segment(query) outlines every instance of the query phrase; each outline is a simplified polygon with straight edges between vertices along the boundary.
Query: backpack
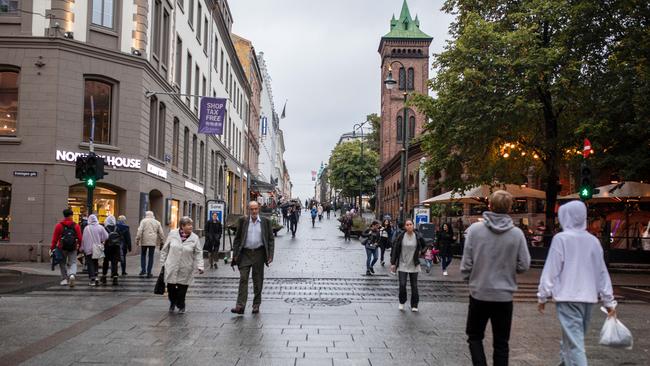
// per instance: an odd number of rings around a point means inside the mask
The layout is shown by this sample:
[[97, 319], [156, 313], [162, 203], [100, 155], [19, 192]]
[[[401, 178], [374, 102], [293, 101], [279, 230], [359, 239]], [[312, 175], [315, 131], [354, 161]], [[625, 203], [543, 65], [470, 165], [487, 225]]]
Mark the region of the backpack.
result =
[[76, 250], [77, 237], [74, 223], [73, 225], [63, 225], [63, 231], [61, 235], [60, 241], [61, 245], [61, 249], [65, 251], [72, 251]]
[[115, 226], [113, 231], [109, 231], [109, 234], [107, 239], [105, 243], [107, 247], [120, 247], [122, 242], [122, 238], [121, 234], [117, 231], [117, 227]]

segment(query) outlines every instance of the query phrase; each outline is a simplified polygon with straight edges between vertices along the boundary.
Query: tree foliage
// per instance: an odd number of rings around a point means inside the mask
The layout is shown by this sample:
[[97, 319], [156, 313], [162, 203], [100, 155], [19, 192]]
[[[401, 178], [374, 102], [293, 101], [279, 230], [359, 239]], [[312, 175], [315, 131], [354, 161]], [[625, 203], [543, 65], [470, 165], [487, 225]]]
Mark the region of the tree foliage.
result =
[[[498, 182], [521, 183], [531, 167], [543, 175], [547, 198], [547, 220], [552, 227], [561, 164], [576, 160], [584, 138], [589, 137], [597, 153], [595, 157], [601, 165], [617, 163], [628, 178], [648, 175], [649, 131], [648, 82], [649, 60], [648, 5], [646, 1], [539, 0], [507, 1], [448, 0], [443, 9], [457, 17], [450, 27], [451, 38], [442, 54], [435, 55], [434, 68], [437, 73], [428, 85], [437, 96], [416, 95], [410, 101], [430, 119], [423, 140], [423, 147], [430, 157], [427, 164], [429, 172], [445, 170], [444, 187], [460, 191], [472, 185]], [[627, 160], [630, 156], [645, 157], [645, 169], [637, 169]], [[634, 149], [625, 150], [628, 136], [640, 142]]]
[[366, 141], [369, 149], [374, 151], [379, 155], [380, 142], [379, 144], [380, 138], [379, 134], [380, 128], [380, 124], [381, 118], [375, 112], [366, 116], [366, 120], [370, 123], [372, 130], [367, 136]]
[[364, 194], [370, 194], [374, 193], [376, 186], [375, 178], [378, 174], [378, 154], [374, 151], [368, 148], [366, 143], [363, 147], [363, 159], [361, 156], [361, 143], [358, 139], [337, 145], [332, 152], [330, 157], [328, 166], [330, 183], [334, 189], [340, 189], [343, 196], [352, 197], [358, 195], [360, 191]]

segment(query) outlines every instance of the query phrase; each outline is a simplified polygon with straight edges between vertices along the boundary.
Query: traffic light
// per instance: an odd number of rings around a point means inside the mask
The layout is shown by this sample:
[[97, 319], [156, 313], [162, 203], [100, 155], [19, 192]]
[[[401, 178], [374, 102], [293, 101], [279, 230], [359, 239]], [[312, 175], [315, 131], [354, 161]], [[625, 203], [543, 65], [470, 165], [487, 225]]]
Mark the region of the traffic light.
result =
[[600, 190], [595, 189], [592, 178], [592, 174], [591, 169], [586, 161], [583, 161], [580, 168], [580, 184], [578, 193], [581, 200], [586, 201], [592, 198], [594, 194], [598, 194]]
[[80, 180], [84, 180], [84, 178], [86, 175], [86, 157], [81, 155], [76, 158], [75, 177]]

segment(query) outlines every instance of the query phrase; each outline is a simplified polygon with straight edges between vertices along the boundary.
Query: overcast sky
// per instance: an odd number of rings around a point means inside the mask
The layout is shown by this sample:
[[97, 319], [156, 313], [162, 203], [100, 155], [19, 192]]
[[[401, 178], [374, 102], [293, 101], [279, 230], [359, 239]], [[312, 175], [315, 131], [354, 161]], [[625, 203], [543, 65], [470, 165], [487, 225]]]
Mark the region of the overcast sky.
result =
[[[263, 51], [272, 82], [276, 111], [280, 114], [287, 98], [287, 117], [279, 122], [284, 134], [286, 150], [284, 155], [293, 185], [293, 196], [303, 199], [314, 195], [314, 183], [311, 179], [311, 170], [318, 170], [322, 161], [326, 163], [341, 134], [351, 131], [354, 124], [365, 120], [367, 114], [380, 112], [380, 59], [377, 51], [380, 38], [390, 30], [391, 15], [399, 16], [403, 0], [230, 0], [229, 4], [233, 15], [233, 32], [252, 41], [257, 52]], [[441, 51], [448, 37], [448, 27], [453, 17], [440, 11], [443, 0], [407, 0], [412, 17], [419, 16], [421, 30], [434, 38], [431, 47], [432, 54]]]

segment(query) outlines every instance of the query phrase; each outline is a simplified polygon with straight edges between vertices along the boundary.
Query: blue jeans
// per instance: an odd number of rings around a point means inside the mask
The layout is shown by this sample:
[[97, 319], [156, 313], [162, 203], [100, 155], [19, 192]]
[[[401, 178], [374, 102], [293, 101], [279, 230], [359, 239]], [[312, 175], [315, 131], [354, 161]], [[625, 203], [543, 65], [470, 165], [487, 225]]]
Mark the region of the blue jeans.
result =
[[450, 256], [441, 256], [441, 261], [442, 269], [444, 272], [452, 261], [453, 257], [453, 256], [449, 255]]
[[561, 349], [560, 354], [563, 366], [588, 366], [584, 342], [584, 338], [591, 317], [592, 309], [594, 304], [590, 303], [572, 302], [558, 302], [556, 305], [558, 318], [561, 326], [562, 332]]
[[[153, 266], [154, 258], [155, 246], [142, 246], [141, 249], [141, 274], [142, 274], [146, 273], [151, 275]], [[148, 251], [148, 261], [146, 261], [147, 253]], [[145, 266], [146, 263], [146, 268]]]
[[367, 270], [369, 270], [374, 266], [378, 259], [378, 247], [372, 248], [366, 247], [367, 261]]

